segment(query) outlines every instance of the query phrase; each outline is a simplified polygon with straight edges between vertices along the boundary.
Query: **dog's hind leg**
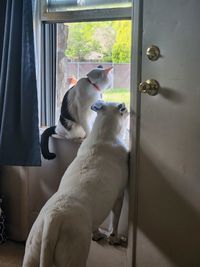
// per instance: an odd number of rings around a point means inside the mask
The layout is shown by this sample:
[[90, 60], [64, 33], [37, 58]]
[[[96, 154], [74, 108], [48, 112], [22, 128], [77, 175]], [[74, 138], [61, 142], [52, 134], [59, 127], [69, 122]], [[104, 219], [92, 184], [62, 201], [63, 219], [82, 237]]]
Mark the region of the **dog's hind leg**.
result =
[[112, 210], [112, 231], [109, 238], [109, 243], [112, 245], [120, 245], [121, 243], [121, 241], [118, 235], [118, 228], [120, 216], [122, 208], [124, 196], [124, 194], [122, 194], [116, 201], [114, 206]]
[[41, 240], [43, 228], [43, 221], [39, 221], [33, 225], [26, 242], [25, 254], [24, 255], [22, 267], [39, 267], [40, 265], [40, 256], [41, 244]]
[[91, 232], [90, 228], [86, 227], [83, 227], [82, 222], [78, 222], [81, 226], [71, 225], [68, 227], [64, 226], [61, 231], [57, 243], [55, 254], [55, 266], [58, 267], [86, 267], [86, 264], [90, 246], [91, 238]]

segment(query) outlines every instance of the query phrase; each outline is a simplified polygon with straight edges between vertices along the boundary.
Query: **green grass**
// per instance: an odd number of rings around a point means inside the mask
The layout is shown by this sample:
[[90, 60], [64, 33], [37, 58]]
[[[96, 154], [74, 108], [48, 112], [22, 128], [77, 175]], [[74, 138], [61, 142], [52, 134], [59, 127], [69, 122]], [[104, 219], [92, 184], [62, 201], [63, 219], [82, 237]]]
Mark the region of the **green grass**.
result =
[[112, 89], [106, 90], [103, 95], [103, 99], [104, 101], [113, 102], [124, 102], [127, 108], [129, 109], [130, 105], [130, 91], [126, 88], [114, 88]]

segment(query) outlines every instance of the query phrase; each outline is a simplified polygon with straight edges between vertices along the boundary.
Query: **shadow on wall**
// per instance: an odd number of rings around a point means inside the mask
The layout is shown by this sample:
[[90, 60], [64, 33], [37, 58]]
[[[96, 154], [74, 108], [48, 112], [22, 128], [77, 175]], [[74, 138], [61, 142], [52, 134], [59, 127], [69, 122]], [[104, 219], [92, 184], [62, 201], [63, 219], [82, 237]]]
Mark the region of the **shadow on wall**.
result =
[[[141, 178], [138, 182], [139, 187], [139, 191], [138, 195], [139, 199], [138, 227], [148, 239], [156, 245], [166, 256], [170, 260], [178, 267], [196, 267], [200, 266], [200, 213], [185, 199], [177, 192], [167, 180], [167, 177], [160, 172], [153, 161], [150, 159], [141, 151], [140, 157], [142, 161]], [[176, 180], [176, 172], [170, 173], [170, 177], [174, 177]]]
[[176, 90], [176, 92], [174, 89], [168, 88], [161, 88], [160, 92], [159, 92], [161, 96], [162, 96], [166, 99], [170, 101], [173, 101], [175, 103], [183, 103], [184, 101], [183, 95]]

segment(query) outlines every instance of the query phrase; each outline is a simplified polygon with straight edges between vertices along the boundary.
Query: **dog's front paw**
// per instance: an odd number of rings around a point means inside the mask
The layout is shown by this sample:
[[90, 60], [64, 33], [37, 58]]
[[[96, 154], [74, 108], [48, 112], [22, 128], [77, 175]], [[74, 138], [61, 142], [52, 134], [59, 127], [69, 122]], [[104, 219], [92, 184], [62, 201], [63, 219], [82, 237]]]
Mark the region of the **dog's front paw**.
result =
[[106, 239], [107, 238], [106, 234], [103, 233], [98, 230], [97, 230], [93, 232], [92, 236], [92, 240], [94, 241], [98, 241], [102, 239]]
[[123, 247], [127, 247], [127, 237], [123, 236], [119, 236], [113, 233], [108, 237], [108, 241], [110, 245], [118, 245]]
[[112, 234], [108, 237], [108, 241], [110, 245], [121, 245], [122, 243], [121, 239], [118, 235]]

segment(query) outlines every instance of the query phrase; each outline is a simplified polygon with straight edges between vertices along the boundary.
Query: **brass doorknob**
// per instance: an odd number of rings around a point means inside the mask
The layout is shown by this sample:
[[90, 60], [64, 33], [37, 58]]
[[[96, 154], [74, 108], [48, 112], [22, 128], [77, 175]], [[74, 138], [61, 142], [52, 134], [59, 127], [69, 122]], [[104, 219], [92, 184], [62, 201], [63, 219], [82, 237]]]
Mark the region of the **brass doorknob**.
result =
[[154, 96], [158, 94], [160, 87], [159, 82], [153, 79], [148, 79], [150, 80], [146, 80], [146, 81], [139, 84], [139, 90], [141, 93], [145, 93], [151, 96]]
[[149, 47], [148, 46], [146, 53], [147, 56], [149, 60], [154, 61], [158, 60], [160, 56], [160, 50], [157, 46], [153, 45]]

